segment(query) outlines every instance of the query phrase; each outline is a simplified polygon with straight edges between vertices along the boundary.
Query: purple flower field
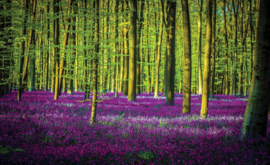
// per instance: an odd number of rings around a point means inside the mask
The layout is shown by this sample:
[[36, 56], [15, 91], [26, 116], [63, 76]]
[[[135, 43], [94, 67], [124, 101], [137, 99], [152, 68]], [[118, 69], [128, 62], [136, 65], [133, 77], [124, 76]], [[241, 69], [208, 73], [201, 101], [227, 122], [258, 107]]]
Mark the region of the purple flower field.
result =
[[41, 91], [23, 92], [21, 102], [17, 102], [17, 92], [13, 90], [11, 94], [7, 94], [0, 99], [0, 164], [120, 164], [147, 164], [151, 165], [158, 164], [205, 164], [238, 165], [242, 164], [253, 165], [270, 164], [270, 158], [269, 152], [270, 146], [270, 126], [268, 121], [267, 138], [255, 141], [249, 140], [241, 141], [239, 137], [246, 105], [247, 97], [240, 97], [220, 95], [216, 95], [216, 100], [209, 100], [208, 118], [200, 120], [201, 95], [191, 94], [191, 113], [182, 115], [182, 94], [175, 94], [175, 106], [164, 105], [166, 99], [160, 94], [160, 99], [154, 99], [153, 92], [150, 96], [146, 94], [138, 94], [136, 102], [128, 102], [127, 97], [119, 93], [118, 98], [114, 98], [114, 93], [98, 96], [97, 113], [97, 124], [93, 126], [89, 125], [92, 95], [87, 102], [83, 102], [84, 92], [75, 92], [71, 95], [62, 93], [57, 102], [53, 98], [54, 93]]

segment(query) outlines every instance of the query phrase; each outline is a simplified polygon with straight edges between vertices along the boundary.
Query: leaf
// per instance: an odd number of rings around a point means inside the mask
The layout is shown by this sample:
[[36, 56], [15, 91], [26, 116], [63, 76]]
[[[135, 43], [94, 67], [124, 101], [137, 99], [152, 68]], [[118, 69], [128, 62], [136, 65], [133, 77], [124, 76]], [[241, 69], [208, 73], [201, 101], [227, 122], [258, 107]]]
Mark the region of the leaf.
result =
[[6, 154], [10, 152], [11, 151], [7, 148], [0, 148], [0, 154]]
[[122, 114], [122, 115], [118, 117], [119, 118], [115, 120], [118, 121], [122, 119], [124, 117], [125, 113]]

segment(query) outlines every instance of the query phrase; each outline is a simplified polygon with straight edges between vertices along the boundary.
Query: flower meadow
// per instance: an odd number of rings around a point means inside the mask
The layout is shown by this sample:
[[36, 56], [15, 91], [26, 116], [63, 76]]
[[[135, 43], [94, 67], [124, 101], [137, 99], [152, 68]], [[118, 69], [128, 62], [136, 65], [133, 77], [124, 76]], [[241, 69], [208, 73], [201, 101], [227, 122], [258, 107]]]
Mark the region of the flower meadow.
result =
[[166, 164], [179, 165], [192, 164], [237, 165], [242, 164], [253, 165], [270, 164], [270, 157], [269, 153], [270, 145], [269, 135], [270, 131], [268, 122], [267, 138], [261, 138], [257, 140], [246, 139], [242, 141], [239, 138], [245, 110], [247, 103], [247, 97], [240, 97], [220, 95], [215, 95], [217, 99], [209, 99], [208, 119], [200, 119], [201, 95], [191, 94], [191, 113], [182, 115], [182, 94], [175, 93], [175, 106], [165, 105], [165, 98], [161, 92], [158, 99], [154, 99], [153, 93], [137, 94], [137, 101], [127, 102], [127, 97], [119, 93], [116, 99], [114, 93], [107, 92], [104, 96], [98, 93], [97, 116], [97, 121], [96, 125], [90, 125], [92, 92], [87, 102], [83, 102], [84, 92], [75, 92], [71, 95], [62, 93], [57, 101], [53, 99], [54, 93], [41, 91], [23, 92], [21, 101], [17, 102], [17, 92], [13, 91], [0, 98], [0, 164], [107, 164], [143, 164], [147, 165]]

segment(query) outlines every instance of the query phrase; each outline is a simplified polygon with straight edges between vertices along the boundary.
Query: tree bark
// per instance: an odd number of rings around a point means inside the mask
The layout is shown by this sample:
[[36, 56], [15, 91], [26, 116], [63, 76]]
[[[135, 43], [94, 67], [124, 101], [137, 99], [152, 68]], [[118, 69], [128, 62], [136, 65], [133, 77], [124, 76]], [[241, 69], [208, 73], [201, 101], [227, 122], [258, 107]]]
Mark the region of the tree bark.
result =
[[[23, 90], [23, 84], [22, 86], [23, 77], [22, 73], [23, 69], [24, 58], [25, 50], [25, 41], [23, 40], [21, 44], [21, 51], [20, 66], [20, 70], [19, 83], [19, 87], [18, 91], [17, 96], [18, 101], [21, 101], [21, 94]], [[26, 16], [24, 18], [24, 27], [22, 31], [22, 35], [26, 35], [26, 23], [28, 18], [28, 14], [29, 2], [30, 1], [26, 0], [25, 3], [25, 14]], [[1, 76], [2, 74], [2, 73], [0, 74]]]
[[183, 19], [184, 37], [184, 79], [183, 83], [184, 87], [183, 100], [183, 105], [182, 112], [183, 114], [191, 112], [190, 111], [190, 105], [191, 87], [191, 40], [190, 21], [188, 4], [188, 0], [182, 0], [182, 11]]
[[[154, 98], [158, 98], [159, 86], [159, 72], [160, 66], [161, 56], [161, 52], [162, 38], [162, 34], [163, 30], [162, 29], [164, 20], [163, 19], [163, 10], [161, 10], [160, 15], [160, 22], [161, 20], [159, 30], [158, 44], [157, 51], [156, 68], [156, 72], [155, 87], [155, 91]], [[160, 8], [161, 6], [161, 1], [159, 4]]]
[[130, 10], [132, 11], [130, 14], [130, 34], [131, 42], [130, 40], [129, 62], [129, 72], [128, 97], [128, 101], [135, 101], [136, 99], [136, 54], [137, 48], [136, 50], [137, 42], [137, 27], [136, 23], [137, 19], [137, 0], [131, 0], [130, 3]]
[[224, 29], [225, 46], [225, 69], [224, 74], [225, 78], [224, 76], [225, 80], [224, 78], [225, 88], [225, 95], [228, 95], [229, 94], [228, 85], [228, 46], [227, 31], [227, 27], [226, 23], [227, 25], [226, 17], [225, 4], [226, 0], [223, 0], [222, 3], [223, 13]]
[[253, 138], [258, 138], [259, 136], [266, 137], [268, 112], [269, 107], [270, 87], [270, 67], [269, 69], [270, 62], [270, 58], [269, 54], [270, 50], [270, 14], [269, 10], [270, 6], [270, 2], [267, 0], [260, 0], [260, 4], [258, 25], [257, 32], [255, 50], [255, 60], [252, 77], [252, 81], [248, 101], [247, 106], [245, 112], [243, 123], [241, 130], [241, 140], [248, 137]]
[[210, 77], [210, 59], [211, 51], [212, 27], [212, 0], [206, 0], [206, 6], [207, 10], [206, 17], [206, 39], [205, 52], [204, 61], [204, 65], [203, 86], [202, 101], [200, 115], [203, 118], [207, 118], [208, 112], [209, 91]]
[[211, 80], [212, 81], [211, 84], [212, 84], [210, 90], [210, 96], [211, 98], [215, 98], [214, 94], [215, 84], [215, 61], [216, 45], [215, 47], [216, 43], [216, 6], [217, 8], [216, 0], [213, 0], [213, 25], [212, 46], [212, 63]]
[[[60, 47], [59, 38], [59, 21], [59, 17], [57, 17], [54, 19], [53, 30], [54, 28], [53, 34], [53, 38], [54, 46], [57, 46], [53, 48], [54, 64], [55, 74], [54, 79], [55, 77], [54, 86], [54, 92], [55, 90], [54, 96], [54, 100], [58, 100], [59, 91], [58, 87], [59, 83], [59, 76], [58, 78], [59, 72], [59, 45]], [[53, 0], [53, 12], [55, 16], [59, 16], [59, 6], [56, 6], [57, 3], [59, 3], [59, 0]]]
[[[202, 80], [202, 76], [201, 59], [201, 41], [202, 37], [201, 39], [202, 34], [201, 29], [202, 31], [201, 23], [202, 25], [202, 12], [203, 0], [201, 0], [201, 3], [199, 8], [198, 17], [198, 51], [197, 49], [198, 57], [197, 56], [198, 60], [197, 66], [198, 72], [198, 94], [202, 94], [203, 85]], [[198, 4], [199, 4], [199, 0], [198, 0]]]
[[98, 56], [97, 56], [99, 52], [99, 0], [97, 0], [93, 3], [95, 3], [95, 34], [94, 38], [95, 44], [94, 52], [93, 67], [93, 91], [92, 106], [91, 115], [90, 124], [92, 125], [96, 123], [96, 116], [97, 98], [97, 80], [98, 74], [97, 76], [98, 62]]

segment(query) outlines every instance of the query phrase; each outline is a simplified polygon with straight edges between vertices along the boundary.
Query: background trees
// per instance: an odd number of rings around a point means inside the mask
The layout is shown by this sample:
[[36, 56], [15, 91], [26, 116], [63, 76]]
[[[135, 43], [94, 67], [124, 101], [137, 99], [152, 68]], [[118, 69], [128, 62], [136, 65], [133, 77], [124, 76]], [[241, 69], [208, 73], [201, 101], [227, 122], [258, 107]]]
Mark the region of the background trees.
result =
[[[182, 113], [190, 112], [190, 93], [200, 93], [200, 71], [194, 68], [205, 68], [207, 55], [199, 57], [199, 53], [206, 54], [203, 49], [199, 51], [200, 45], [204, 46], [208, 42], [206, 32], [206, 6], [208, 1], [196, 0], [187, 1], [169, 0], [139, 0], [133, 3], [125, 0], [103, 1], [99, 2], [99, 17], [95, 14], [93, 6], [96, 0], [51, 0], [37, 1], [35, 19], [33, 15], [34, 0], [30, 0], [27, 8], [25, 1], [19, 0], [10, 1], [6, 0], [0, 2], [3, 8], [1, 18], [1, 37], [1, 57], [1, 95], [7, 93], [8, 86], [21, 91], [36, 87], [44, 87], [44, 91], [50, 88], [55, 94], [56, 101], [62, 88], [68, 88], [69, 95], [74, 90], [85, 91], [85, 100], [87, 100], [90, 91], [94, 91], [94, 74], [97, 74], [97, 90], [104, 93], [108, 90], [115, 92], [117, 98], [117, 92], [132, 93], [132, 101], [137, 97], [131, 89], [136, 88], [136, 93], [147, 92], [151, 95], [154, 90], [156, 99], [160, 91], [164, 92], [168, 103], [173, 104], [174, 94], [177, 90], [183, 92], [183, 106]], [[241, 90], [237, 93], [236, 89], [249, 89], [254, 58], [254, 38], [257, 34], [256, 27], [259, 0], [242, 1], [238, 0], [223, 0], [221, 1], [213, 1], [213, 20], [211, 68], [211, 97], [215, 94], [247, 94], [247, 90]], [[98, 38], [94, 39], [96, 31], [94, 24], [95, 18], [100, 25]], [[96, 44], [100, 44], [100, 51], [95, 55]], [[127, 83], [136, 80], [136, 85], [131, 85], [130, 90]], [[134, 3], [138, 6], [136, 12], [131, 10]], [[37, 47], [30, 46], [36, 41]], [[37, 59], [33, 62], [28, 63], [30, 59]], [[97, 72], [95, 73], [95, 61], [96, 59]], [[33, 73], [31, 79], [29, 73]], [[37, 35], [33, 35], [35, 30]], [[20, 96], [18, 91], [18, 101]]]

